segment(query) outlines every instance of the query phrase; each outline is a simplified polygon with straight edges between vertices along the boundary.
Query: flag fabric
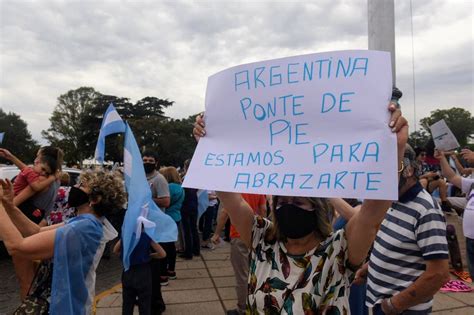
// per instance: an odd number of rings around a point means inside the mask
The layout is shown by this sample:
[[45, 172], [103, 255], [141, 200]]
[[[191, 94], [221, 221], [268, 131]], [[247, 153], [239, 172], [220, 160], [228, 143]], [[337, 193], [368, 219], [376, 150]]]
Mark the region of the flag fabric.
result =
[[115, 108], [112, 103], [111, 103], [105, 112], [101, 127], [95, 152], [95, 159], [100, 163], [104, 163], [105, 149], [105, 137], [112, 134], [117, 133], [121, 133], [125, 132], [125, 124]]
[[0, 134], [0, 145], [3, 141], [4, 135], [6, 133], [2, 132]]
[[124, 170], [125, 184], [128, 195], [128, 205], [122, 229], [122, 240], [123, 262], [124, 269], [127, 270], [130, 266], [130, 256], [133, 250], [139, 241], [143, 226], [145, 233], [156, 242], [173, 242], [177, 240], [177, 226], [173, 219], [160, 210], [152, 198], [151, 190], [146, 178], [141, 155], [137, 144], [129, 125], [125, 122]]
[[96, 270], [107, 242], [117, 237], [118, 233], [106, 218], [100, 219], [91, 214], [82, 214], [71, 219], [63, 226], [58, 228], [56, 231], [53, 262], [54, 267], [53, 270], [49, 314], [53, 315], [74, 314], [87, 314], [92, 307], [95, 295], [95, 286]]
[[197, 191], [198, 201], [198, 221], [201, 216], [207, 209], [209, 206], [209, 200], [208, 191], [206, 190], [199, 190]]

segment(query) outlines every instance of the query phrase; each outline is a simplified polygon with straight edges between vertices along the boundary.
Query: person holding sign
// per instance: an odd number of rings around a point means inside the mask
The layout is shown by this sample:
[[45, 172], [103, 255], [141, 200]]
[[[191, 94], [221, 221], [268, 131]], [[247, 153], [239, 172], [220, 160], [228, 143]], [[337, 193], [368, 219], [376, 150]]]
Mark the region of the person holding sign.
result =
[[[255, 216], [249, 205], [244, 201], [239, 193], [225, 192], [217, 192], [242, 240], [251, 250], [247, 303], [247, 312], [252, 314], [261, 313], [281, 314], [324, 313], [349, 313], [348, 290], [356, 270], [363, 263], [374, 240], [378, 228], [392, 202], [388, 200], [365, 200], [360, 210], [347, 224], [346, 228], [333, 233], [329, 217], [330, 208], [325, 198], [286, 196], [274, 196], [272, 211], [274, 222]], [[398, 146], [398, 160], [401, 165], [408, 134], [407, 122], [393, 102], [388, 107], [391, 113], [390, 128], [397, 134]], [[205, 135], [205, 126], [202, 117], [198, 115], [193, 132], [197, 140]]]

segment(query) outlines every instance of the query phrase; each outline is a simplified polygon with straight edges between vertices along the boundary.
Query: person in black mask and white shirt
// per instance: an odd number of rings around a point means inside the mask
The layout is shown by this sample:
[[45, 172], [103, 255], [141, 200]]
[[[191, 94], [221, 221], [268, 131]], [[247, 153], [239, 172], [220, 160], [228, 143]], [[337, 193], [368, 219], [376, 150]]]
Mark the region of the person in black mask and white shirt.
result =
[[[333, 233], [330, 221], [330, 207], [325, 198], [317, 198], [282, 196], [274, 196], [272, 210], [273, 222], [261, 217], [255, 216], [251, 208], [238, 193], [217, 192], [218, 197], [222, 202], [242, 240], [251, 249], [246, 312], [253, 314], [301, 314], [305, 313], [326, 314], [340, 313], [344, 314], [349, 312], [348, 293], [350, 284], [357, 269], [364, 261], [377, 233], [377, 229], [392, 201], [378, 200], [365, 200], [359, 212], [350, 219], [345, 228]], [[401, 164], [408, 135], [407, 121], [401, 115], [395, 104], [391, 103], [389, 109], [391, 116], [389, 127], [397, 134], [399, 164]], [[197, 116], [193, 132], [196, 140], [205, 135], [204, 122], [201, 116]]]

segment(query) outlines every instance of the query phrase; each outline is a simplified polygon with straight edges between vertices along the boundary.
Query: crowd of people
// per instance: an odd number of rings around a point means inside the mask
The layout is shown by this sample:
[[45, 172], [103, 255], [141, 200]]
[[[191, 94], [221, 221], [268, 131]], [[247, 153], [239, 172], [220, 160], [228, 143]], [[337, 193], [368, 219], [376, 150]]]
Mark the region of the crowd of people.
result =
[[[130, 268], [122, 273], [123, 314], [133, 314], [134, 305], [138, 305], [139, 314], [162, 314], [167, 308], [160, 289], [180, 276], [175, 269], [177, 256], [190, 260], [226, 240], [231, 243], [231, 261], [236, 280], [237, 306], [227, 314], [367, 314], [370, 307], [374, 314], [426, 314], [431, 312], [433, 296], [449, 279], [449, 254], [446, 236], [446, 213], [462, 216], [470, 276], [474, 277], [474, 181], [471, 169], [461, 163], [460, 157], [474, 167], [474, 152], [464, 149], [461, 153], [436, 151], [434, 155], [438, 170], [426, 162], [426, 150], [411, 147], [407, 144], [408, 134], [407, 122], [394, 102], [390, 102], [388, 110], [391, 114], [389, 128], [397, 135], [398, 183], [399, 199], [395, 201], [285, 196], [207, 191], [208, 207], [199, 218], [197, 190], [180, 186], [189, 166], [189, 159], [180, 170], [172, 166], [160, 167], [157, 152], [147, 151], [142, 153], [143, 165], [153, 201], [178, 225], [178, 242], [155, 243], [144, 231], [130, 257]], [[22, 302], [14, 314], [28, 314], [33, 309], [52, 314], [89, 314], [94, 299], [95, 271], [108, 242], [114, 240], [113, 252], [121, 256], [120, 222], [111, 218], [126, 209], [126, 195], [122, 174], [117, 170], [83, 170], [77, 183], [71, 183], [67, 173], [62, 172], [63, 152], [58, 148], [47, 146], [40, 149], [32, 167], [27, 166], [6, 149], [0, 149], [0, 156], [18, 166], [20, 172], [14, 181], [0, 179], [0, 235], [13, 260]], [[193, 132], [198, 141], [206, 135], [204, 120], [198, 115]], [[458, 196], [453, 195], [456, 186], [460, 191]], [[447, 158], [452, 158], [453, 168]]]

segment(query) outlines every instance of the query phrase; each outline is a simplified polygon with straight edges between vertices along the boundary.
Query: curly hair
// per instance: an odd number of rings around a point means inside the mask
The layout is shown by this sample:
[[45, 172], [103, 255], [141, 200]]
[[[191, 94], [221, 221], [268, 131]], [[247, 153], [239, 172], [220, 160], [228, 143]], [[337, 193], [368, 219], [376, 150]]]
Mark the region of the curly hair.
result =
[[[326, 198], [305, 197], [313, 206], [315, 210], [316, 221], [316, 225], [314, 227], [314, 234], [322, 240], [326, 239], [332, 232], [331, 217], [334, 211], [332, 207]], [[286, 237], [280, 233], [279, 225], [280, 223], [276, 218], [275, 214], [278, 196], [273, 196], [273, 204], [272, 208], [271, 217], [273, 224], [267, 231], [265, 238], [267, 242], [272, 242], [279, 241], [286, 242]]]
[[82, 172], [80, 176], [80, 182], [84, 184], [91, 189], [91, 200], [100, 200], [94, 207], [94, 209], [98, 215], [102, 216], [114, 210], [123, 208], [126, 202], [127, 198], [122, 178], [119, 173], [101, 170], [87, 170], [89, 171]]

